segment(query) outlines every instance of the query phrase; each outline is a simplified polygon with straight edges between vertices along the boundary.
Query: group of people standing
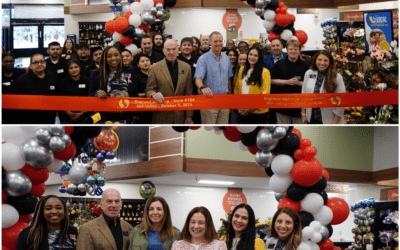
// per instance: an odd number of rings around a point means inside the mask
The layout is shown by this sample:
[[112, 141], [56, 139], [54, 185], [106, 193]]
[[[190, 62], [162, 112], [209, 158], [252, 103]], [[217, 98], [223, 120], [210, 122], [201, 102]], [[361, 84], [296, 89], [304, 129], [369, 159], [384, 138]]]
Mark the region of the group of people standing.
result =
[[260, 250], [273, 249], [277, 250], [290, 249], [296, 249], [302, 244], [301, 223], [299, 215], [293, 210], [289, 208], [283, 208], [278, 210], [273, 217], [270, 235], [266, 243], [261, 239], [256, 237], [256, 218], [253, 210], [249, 204], [240, 204], [233, 209], [230, 222], [225, 235], [219, 238], [215, 229], [210, 211], [202, 206], [193, 208], [189, 213], [181, 231], [173, 226], [170, 209], [167, 202], [161, 197], [153, 197], [147, 200], [145, 205], [141, 224], [133, 228], [129, 223], [119, 218], [120, 211], [123, 203], [119, 192], [114, 189], [106, 189], [103, 194], [101, 199], [102, 215], [97, 218], [82, 225], [78, 232], [69, 222], [67, 206], [61, 198], [53, 195], [42, 197], [36, 206], [31, 225], [19, 234], [17, 249], [22, 250], [32, 249], [37, 250], [45, 249], [58, 250], [70, 249], [87, 250], [170, 250]]
[[[263, 57], [263, 51], [256, 45], [250, 48], [244, 40], [240, 42], [237, 50], [233, 40], [229, 40], [224, 48], [222, 33], [215, 31], [209, 35], [203, 35], [200, 40], [195, 37], [186, 37], [181, 40], [179, 54], [178, 43], [172, 39], [165, 41], [162, 34], [156, 34], [153, 38], [145, 36], [141, 41], [141, 53], [134, 55], [128, 50], [122, 50], [113, 46], [92, 48], [90, 52], [87, 44], [80, 44], [76, 50], [71, 40], [67, 39], [62, 49], [58, 42], [50, 42], [48, 50], [49, 58], [45, 60], [43, 54], [34, 54], [31, 58], [28, 74], [21, 72], [13, 68], [14, 57], [8, 53], [3, 54], [3, 94], [36, 95], [96, 96], [103, 100], [109, 97], [143, 97], [152, 98], [159, 103], [164, 103], [164, 97], [194, 95], [203, 95], [208, 98], [212, 98], [214, 94], [249, 94], [332, 93], [346, 92], [342, 77], [336, 72], [333, 57], [326, 51], [317, 51], [311, 66], [300, 57], [301, 45], [296, 39], [286, 42], [287, 53], [283, 52], [283, 42], [276, 38], [271, 41], [271, 54]], [[57, 112], [59, 122], [65, 124], [112, 121], [125, 123], [154, 124], [255, 124], [344, 123], [343, 113], [345, 108], [299, 108], [297, 109], [278, 109], [274, 110], [264, 109], [214, 109], [175, 111], [104, 112], [100, 113], [80, 111], [35, 111], [19, 110], [12, 113], [6, 110], [3, 114], [3, 123], [26, 124], [54, 124]]]

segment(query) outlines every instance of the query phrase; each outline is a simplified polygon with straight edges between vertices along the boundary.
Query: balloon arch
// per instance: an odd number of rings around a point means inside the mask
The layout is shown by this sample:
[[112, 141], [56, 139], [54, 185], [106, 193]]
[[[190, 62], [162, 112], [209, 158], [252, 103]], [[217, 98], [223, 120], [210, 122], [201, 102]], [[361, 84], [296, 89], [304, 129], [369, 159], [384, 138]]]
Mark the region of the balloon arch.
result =
[[[293, 209], [299, 214], [302, 224], [302, 237], [306, 245], [303, 244], [302, 249], [320, 250], [331, 250], [335, 248], [330, 238], [333, 233], [332, 225], [338, 225], [345, 221], [349, 215], [350, 211], [349, 205], [342, 198], [328, 198], [325, 190], [329, 176], [328, 172], [315, 157], [318, 150], [312, 146], [311, 140], [302, 138], [301, 132], [297, 128], [286, 126], [236, 126], [217, 127], [205, 126], [204, 128], [209, 131], [214, 130], [215, 135], [224, 134], [225, 138], [236, 143], [241, 150], [248, 151], [254, 155], [256, 164], [264, 168], [265, 172], [270, 178], [269, 186], [275, 193], [275, 197], [279, 203], [277, 209], [287, 207]], [[172, 126], [175, 131], [182, 132], [199, 129], [200, 126], [185, 127], [181, 126]]]

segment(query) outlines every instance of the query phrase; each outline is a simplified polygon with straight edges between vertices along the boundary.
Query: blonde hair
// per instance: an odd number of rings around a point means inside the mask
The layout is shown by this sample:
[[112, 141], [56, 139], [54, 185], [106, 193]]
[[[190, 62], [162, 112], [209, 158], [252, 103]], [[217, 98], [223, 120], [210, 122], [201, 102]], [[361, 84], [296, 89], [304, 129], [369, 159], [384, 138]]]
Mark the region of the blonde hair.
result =
[[286, 48], [287, 48], [291, 45], [297, 47], [299, 47], [299, 50], [301, 50], [301, 43], [297, 40], [289, 40], [286, 44]]

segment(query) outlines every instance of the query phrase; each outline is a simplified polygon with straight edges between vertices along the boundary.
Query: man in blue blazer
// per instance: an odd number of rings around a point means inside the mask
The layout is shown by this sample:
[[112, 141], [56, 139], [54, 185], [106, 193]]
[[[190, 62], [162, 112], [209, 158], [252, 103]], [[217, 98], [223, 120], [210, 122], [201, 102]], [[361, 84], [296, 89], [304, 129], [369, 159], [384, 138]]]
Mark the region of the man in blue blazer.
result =
[[283, 52], [282, 53], [283, 47], [282, 41], [278, 38], [273, 38], [271, 41], [271, 49], [272, 53], [268, 55], [263, 58], [264, 66], [266, 68], [270, 71], [271, 71], [276, 62], [286, 57], [287, 55], [287, 53]]

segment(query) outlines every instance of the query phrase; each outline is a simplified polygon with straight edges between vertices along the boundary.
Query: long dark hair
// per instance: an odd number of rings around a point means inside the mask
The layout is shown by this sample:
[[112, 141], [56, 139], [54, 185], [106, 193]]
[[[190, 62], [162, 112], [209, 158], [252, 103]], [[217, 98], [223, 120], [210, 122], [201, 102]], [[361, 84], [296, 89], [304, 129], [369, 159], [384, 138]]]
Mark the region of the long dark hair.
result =
[[101, 56], [100, 64], [98, 69], [94, 69], [100, 71], [99, 77], [100, 79], [100, 89], [105, 89], [107, 85], [108, 80], [110, 71], [109, 67], [107, 63], [107, 56], [108, 52], [111, 48], [115, 48], [118, 52], [119, 53], [121, 58], [120, 63], [117, 70], [116, 76], [115, 76], [118, 81], [121, 79], [122, 71], [122, 57], [120, 49], [114, 46], [107, 46]]
[[218, 236], [215, 229], [212, 218], [211, 214], [207, 208], [200, 206], [202, 207], [196, 207], [191, 210], [188, 215], [185, 222], [184, 227], [181, 232], [180, 237], [181, 239], [186, 241], [190, 243], [191, 241], [191, 235], [189, 229], [190, 221], [192, 217], [195, 213], [200, 213], [204, 215], [206, 220], [205, 223], [206, 229], [205, 236], [207, 243], [211, 243], [214, 239], [218, 239]]
[[332, 56], [328, 51], [324, 50], [315, 53], [314, 58], [311, 65], [310, 69], [318, 71], [318, 68], [316, 64], [317, 58], [321, 55], [325, 55], [329, 60], [329, 67], [325, 70], [325, 74], [324, 89], [327, 93], [333, 93], [335, 92], [337, 88], [336, 75], [337, 75], [333, 57]]
[[257, 50], [258, 54], [258, 60], [255, 66], [253, 71], [250, 76], [247, 82], [248, 86], [252, 83], [256, 86], [261, 87], [262, 83], [262, 75], [264, 67], [263, 62], [263, 55], [261, 49], [257, 46], [253, 46], [248, 50], [247, 54], [247, 58], [244, 70], [241, 77], [242, 78], [246, 76], [248, 71], [250, 68], [250, 64], [248, 59], [249, 57], [249, 53], [253, 50]]
[[51, 198], [56, 198], [60, 200], [63, 205], [64, 217], [61, 223], [59, 242], [66, 240], [68, 230], [70, 226], [67, 207], [64, 201], [58, 197], [54, 195], [47, 195], [49, 196], [42, 197], [36, 205], [35, 208], [34, 214], [27, 238], [27, 243], [33, 246], [33, 249], [39, 249], [39, 247], [42, 242], [42, 240], [47, 239], [47, 234], [48, 230], [46, 221], [44, 217], [44, 207], [46, 202]]
[[65, 46], [67, 41], [71, 41], [72, 45], [71, 52], [72, 50], [72, 59], [76, 59], [77, 57], [77, 49], [75, 47], [74, 41], [71, 39], [66, 39], [63, 46], [62, 50], [62, 54], [67, 54], [67, 50]]
[[229, 56], [229, 53], [232, 52], [235, 54], [236, 60], [235, 65], [231, 65], [236, 68], [237, 66], [238, 68], [238, 60], [239, 54], [237, 50], [235, 49], [227, 49], [226, 51], [226, 55]]
[[[77, 59], [72, 59], [68, 61], [67, 66], [67, 70], [69, 76], [69, 68], [71, 64], [77, 64], [79, 67], [79, 63]], [[80, 74], [81, 76], [81, 71]]]
[[301, 244], [302, 236], [302, 230], [301, 221], [299, 216], [293, 209], [287, 208], [280, 208], [275, 214], [273, 218], [272, 223], [270, 234], [269, 236], [271, 237], [278, 238], [279, 236], [277, 233], [275, 229], [275, 225], [277, 218], [280, 214], [284, 213], [288, 215], [292, 218], [294, 226], [292, 233], [287, 237], [286, 242], [285, 249], [297, 249], [300, 244]]
[[255, 246], [256, 231], [255, 226], [255, 217], [253, 209], [248, 205], [243, 203], [234, 208], [232, 215], [231, 221], [230, 221], [226, 236], [227, 240], [226, 242], [227, 244], [227, 248], [230, 249], [232, 248], [233, 241], [235, 237], [235, 231], [232, 225], [233, 217], [234, 216], [236, 211], [240, 208], [244, 208], [247, 210], [248, 214], [248, 224], [246, 228], [242, 233], [240, 237], [240, 240], [236, 248], [238, 250], [254, 250]]
[[200, 55], [200, 45], [201, 45], [200, 41], [197, 37], [193, 36], [191, 38], [196, 41], [196, 42], [198, 46], [197, 50], [196, 52], [193, 48], [192, 53], [192, 54], [196, 55]]

